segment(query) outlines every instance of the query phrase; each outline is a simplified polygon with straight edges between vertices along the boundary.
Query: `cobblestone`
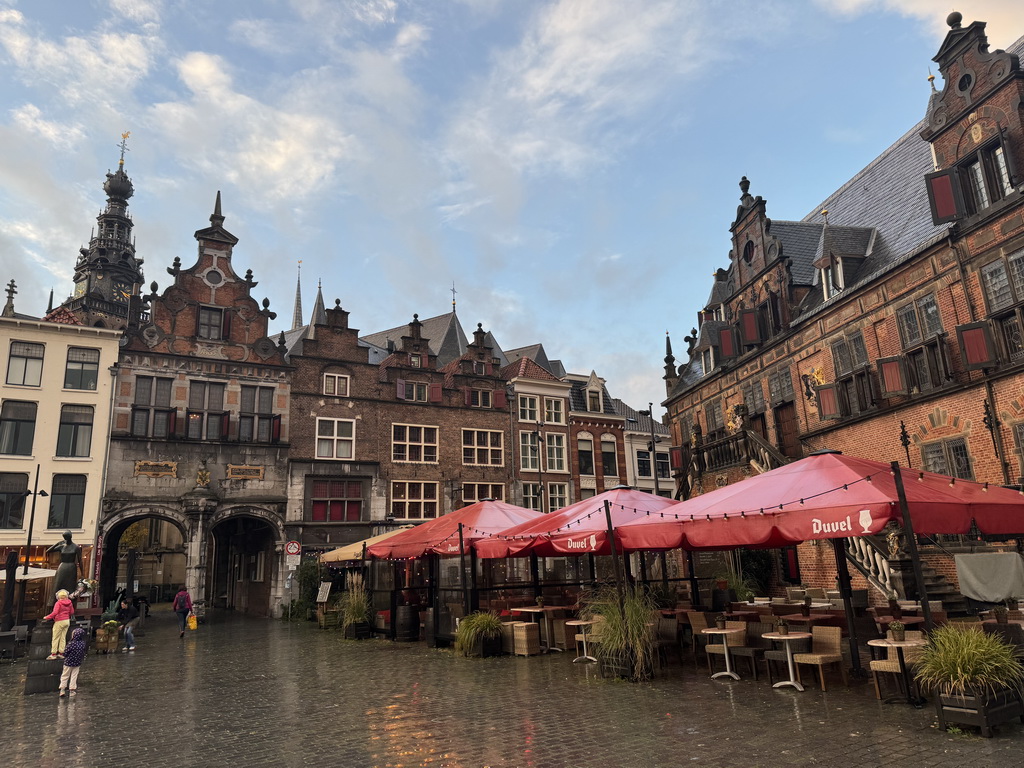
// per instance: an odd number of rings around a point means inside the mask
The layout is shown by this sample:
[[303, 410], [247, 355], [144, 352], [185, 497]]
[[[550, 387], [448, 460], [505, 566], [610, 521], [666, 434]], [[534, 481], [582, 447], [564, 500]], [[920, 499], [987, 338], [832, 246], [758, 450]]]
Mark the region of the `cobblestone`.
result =
[[704, 667], [676, 664], [652, 684], [600, 680], [592, 665], [573, 665], [570, 653], [528, 658], [464, 659], [417, 644], [341, 640], [338, 633], [268, 620], [217, 617], [180, 640], [171, 615], [154, 612], [135, 654], [89, 655], [81, 673], [79, 696], [60, 701], [55, 694], [22, 695], [25, 661], [0, 665], [0, 740], [6, 765], [48, 768], [103, 765], [248, 767], [329, 765], [355, 768], [460, 767], [655, 768], [690, 764], [726, 768], [733, 766], [991, 766], [1021, 763], [1024, 758], [1024, 728], [1018, 723], [1002, 726], [993, 739], [940, 732], [932, 709], [876, 702], [869, 683], [858, 682], [826, 692], [774, 690], [763, 680], [711, 681]]

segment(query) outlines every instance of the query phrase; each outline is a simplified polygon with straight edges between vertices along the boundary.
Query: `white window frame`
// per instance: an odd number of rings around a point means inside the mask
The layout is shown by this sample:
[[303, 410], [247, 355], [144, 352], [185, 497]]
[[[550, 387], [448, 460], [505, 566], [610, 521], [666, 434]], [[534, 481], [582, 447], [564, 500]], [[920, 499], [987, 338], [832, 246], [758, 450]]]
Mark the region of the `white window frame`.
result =
[[533, 483], [525, 482], [523, 485], [523, 507], [529, 509], [537, 511], [541, 511], [541, 493], [539, 492], [541, 487], [539, 483]]
[[[45, 345], [37, 342], [31, 342], [12, 340], [8, 348], [9, 353], [6, 377], [5, 382], [10, 386], [41, 387], [45, 356]], [[30, 350], [24, 350], [24, 354], [15, 354], [14, 349], [17, 344], [39, 349], [39, 355], [28, 354]], [[19, 365], [15, 365], [16, 361], [20, 361]], [[32, 362], [38, 360], [38, 364]]]
[[[504, 466], [504, 432], [497, 430], [481, 430], [464, 428], [462, 431], [463, 465], [470, 466], [483, 466], [500, 467]], [[479, 435], [486, 435], [487, 445], [480, 445], [478, 441]], [[487, 461], [479, 461], [482, 452], [486, 452]], [[492, 440], [495, 435], [499, 438], [497, 446], [492, 445]], [[467, 452], [472, 452], [473, 461], [467, 461]], [[473, 437], [470, 443], [466, 441], [469, 436]]]
[[[465, 505], [468, 505], [484, 499], [489, 499], [505, 502], [505, 488], [503, 484], [499, 483], [463, 483], [462, 490], [462, 499]], [[483, 495], [481, 495], [481, 489], [485, 489]], [[499, 492], [494, 493], [495, 490]]]
[[549, 433], [545, 435], [546, 459], [546, 471], [557, 472], [566, 472], [565, 435], [561, 433]]
[[406, 381], [404, 385], [405, 389], [405, 395], [404, 400], [408, 402], [428, 402], [429, 388], [428, 384], [420, 382], [414, 382]]
[[524, 430], [520, 432], [520, 469], [524, 471], [538, 471], [540, 460], [539, 446], [536, 432]]
[[[344, 374], [328, 373], [324, 373], [322, 381], [322, 394], [329, 396], [340, 397], [348, 397], [350, 392], [350, 376]], [[333, 384], [333, 392], [328, 392], [328, 381]], [[344, 384], [344, 392], [339, 392], [340, 384]]]
[[565, 424], [564, 407], [564, 402], [562, 398], [556, 398], [544, 397], [544, 411], [545, 415], [544, 420], [546, 424]]
[[[318, 418], [316, 419], [315, 452], [317, 459], [336, 460], [334, 459], [349, 460], [355, 459], [356, 422], [352, 419]], [[338, 424], [350, 424], [351, 436], [338, 435]], [[332, 446], [330, 455], [321, 454], [321, 442], [331, 440]], [[349, 456], [338, 456], [338, 444], [349, 445]], [[332, 423], [331, 434], [321, 433], [321, 424]]]
[[[391, 454], [393, 462], [405, 464], [437, 464], [439, 452], [439, 427], [435, 425], [412, 424], [402, 423], [393, 423], [391, 430]], [[426, 457], [432, 449], [433, 458], [409, 459], [411, 447], [418, 447], [421, 457]], [[409, 438], [409, 429], [421, 429], [421, 436], [419, 440], [413, 440]], [[403, 445], [405, 458], [398, 458], [396, 448]], [[396, 438], [396, 428], [404, 430], [405, 437], [401, 439]], [[433, 430], [433, 441], [426, 439], [425, 430]]]
[[520, 394], [518, 402], [519, 420], [523, 422], [535, 422], [538, 420], [539, 406], [538, 397], [534, 395], [524, 395]]
[[[438, 518], [439, 498], [439, 488], [437, 482], [412, 480], [392, 480], [391, 485], [390, 509], [394, 519], [407, 520], [424, 520]], [[409, 505], [421, 504], [419, 515], [409, 516]], [[420, 486], [420, 495], [416, 497], [409, 497], [409, 490], [411, 486]], [[402, 485], [406, 490], [404, 498], [398, 499], [397, 488]], [[431, 498], [424, 492], [428, 487], [433, 489], [433, 497]]]
[[488, 409], [492, 407], [491, 390], [487, 389], [473, 388], [470, 391], [470, 407], [475, 408]]
[[548, 511], [551, 512], [568, 505], [569, 501], [568, 492], [568, 483], [548, 483]]

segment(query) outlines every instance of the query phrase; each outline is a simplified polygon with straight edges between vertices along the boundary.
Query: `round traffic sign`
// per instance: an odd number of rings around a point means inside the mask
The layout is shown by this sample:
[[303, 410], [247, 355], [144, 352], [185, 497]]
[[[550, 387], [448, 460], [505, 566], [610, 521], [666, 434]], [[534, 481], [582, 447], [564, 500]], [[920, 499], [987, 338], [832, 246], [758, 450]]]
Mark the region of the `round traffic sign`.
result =
[[300, 554], [301, 548], [300, 542], [294, 540], [286, 542], [285, 550], [286, 555], [296, 555]]

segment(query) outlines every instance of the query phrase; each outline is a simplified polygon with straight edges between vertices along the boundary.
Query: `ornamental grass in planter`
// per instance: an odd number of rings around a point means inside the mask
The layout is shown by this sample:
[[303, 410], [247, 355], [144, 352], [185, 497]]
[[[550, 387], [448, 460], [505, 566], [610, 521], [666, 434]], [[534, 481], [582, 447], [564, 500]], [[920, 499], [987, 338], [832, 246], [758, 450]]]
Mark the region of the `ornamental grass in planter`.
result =
[[371, 634], [371, 626], [372, 608], [368, 594], [364, 586], [360, 583], [353, 585], [343, 593], [338, 603], [340, 614], [341, 624], [345, 637], [351, 639], [368, 639]]
[[478, 656], [485, 657], [501, 655], [502, 651], [502, 622], [497, 614], [487, 611], [478, 611], [460, 619], [455, 638], [454, 648], [456, 653], [465, 657]]
[[991, 727], [1018, 717], [1024, 721], [1024, 710], [1021, 703], [1021, 692], [1024, 685], [1024, 668], [1014, 655], [1014, 647], [997, 636], [974, 628], [962, 629], [947, 625], [934, 630], [917, 663], [916, 679], [923, 689], [936, 694], [940, 728], [945, 729], [948, 722], [979, 726], [983, 736], [991, 736]]
[[653, 675], [656, 646], [656, 638], [654, 630], [654, 618], [657, 608], [655, 598], [640, 585], [625, 585], [622, 590], [622, 602], [620, 607], [618, 590], [612, 586], [605, 586], [581, 598], [582, 605], [581, 618], [587, 621], [603, 619], [599, 639], [594, 644], [603, 674], [627, 678], [632, 681], [649, 680]]

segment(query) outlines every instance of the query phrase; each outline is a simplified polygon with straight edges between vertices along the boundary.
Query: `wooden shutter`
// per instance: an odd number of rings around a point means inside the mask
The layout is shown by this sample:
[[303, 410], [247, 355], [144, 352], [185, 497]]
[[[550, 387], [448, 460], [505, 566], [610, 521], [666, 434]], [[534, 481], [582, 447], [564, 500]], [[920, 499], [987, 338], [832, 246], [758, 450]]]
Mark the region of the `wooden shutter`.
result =
[[681, 469], [683, 465], [683, 453], [681, 447], [672, 447], [669, 452], [671, 468], [675, 470]]
[[1011, 186], [1017, 187], [1019, 180], [1016, 174], [1016, 169], [1014, 159], [1011, 151], [1009, 145], [1006, 140], [1006, 129], [1001, 126], [998, 126], [999, 143], [1002, 150], [1003, 156], [1010, 179]]
[[732, 327], [724, 327], [719, 330], [719, 353], [722, 358], [728, 358], [735, 357], [738, 353], [736, 346], [735, 336]]
[[277, 414], [272, 417], [271, 434], [271, 440], [274, 444], [280, 442], [282, 425], [282, 418], [280, 414]]
[[503, 409], [507, 407], [507, 396], [505, 390], [501, 389], [497, 389], [493, 391], [494, 408]]
[[761, 334], [758, 326], [756, 309], [744, 309], [739, 311], [739, 323], [741, 343], [745, 345], [754, 345], [761, 342]]
[[464, 402], [467, 407], [471, 407], [472, 397], [472, 393], [470, 387], [463, 387]]
[[200, 318], [202, 306], [197, 304], [195, 310], [195, 317], [194, 336], [198, 338], [200, 333]]
[[441, 403], [443, 399], [443, 391], [442, 384], [438, 383], [433, 383], [429, 385], [429, 401], [433, 403]]
[[838, 395], [834, 384], [829, 384], [817, 387], [818, 409], [820, 419], [837, 419], [841, 417]]
[[950, 168], [925, 175], [925, 180], [933, 221], [936, 225], [949, 222], [963, 217], [967, 213], [956, 168]]
[[881, 358], [877, 361], [881, 386], [882, 397], [889, 397], [895, 395], [904, 395], [908, 393], [907, 379], [904, 361], [901, 357], [891, 357], [887, 358]]
[[994, 367], [998, 362], [989, 324], [984, 321], [961, 325], [956, 328], [964, 367], [968, 370], [977, 370]]
[[405, 398], [405, 381], [399, 378], [396, 383], [396, 395], [397, 399], [404, 400]]
[[168, 425], [167, 430], [168, 438], [173, 438], [177, 437], [177, 409], [169, 411], [168, 416]]
[[230, 412], [223, 412], [220, 417], [220, 440], [228, 440], [230, 429]]

